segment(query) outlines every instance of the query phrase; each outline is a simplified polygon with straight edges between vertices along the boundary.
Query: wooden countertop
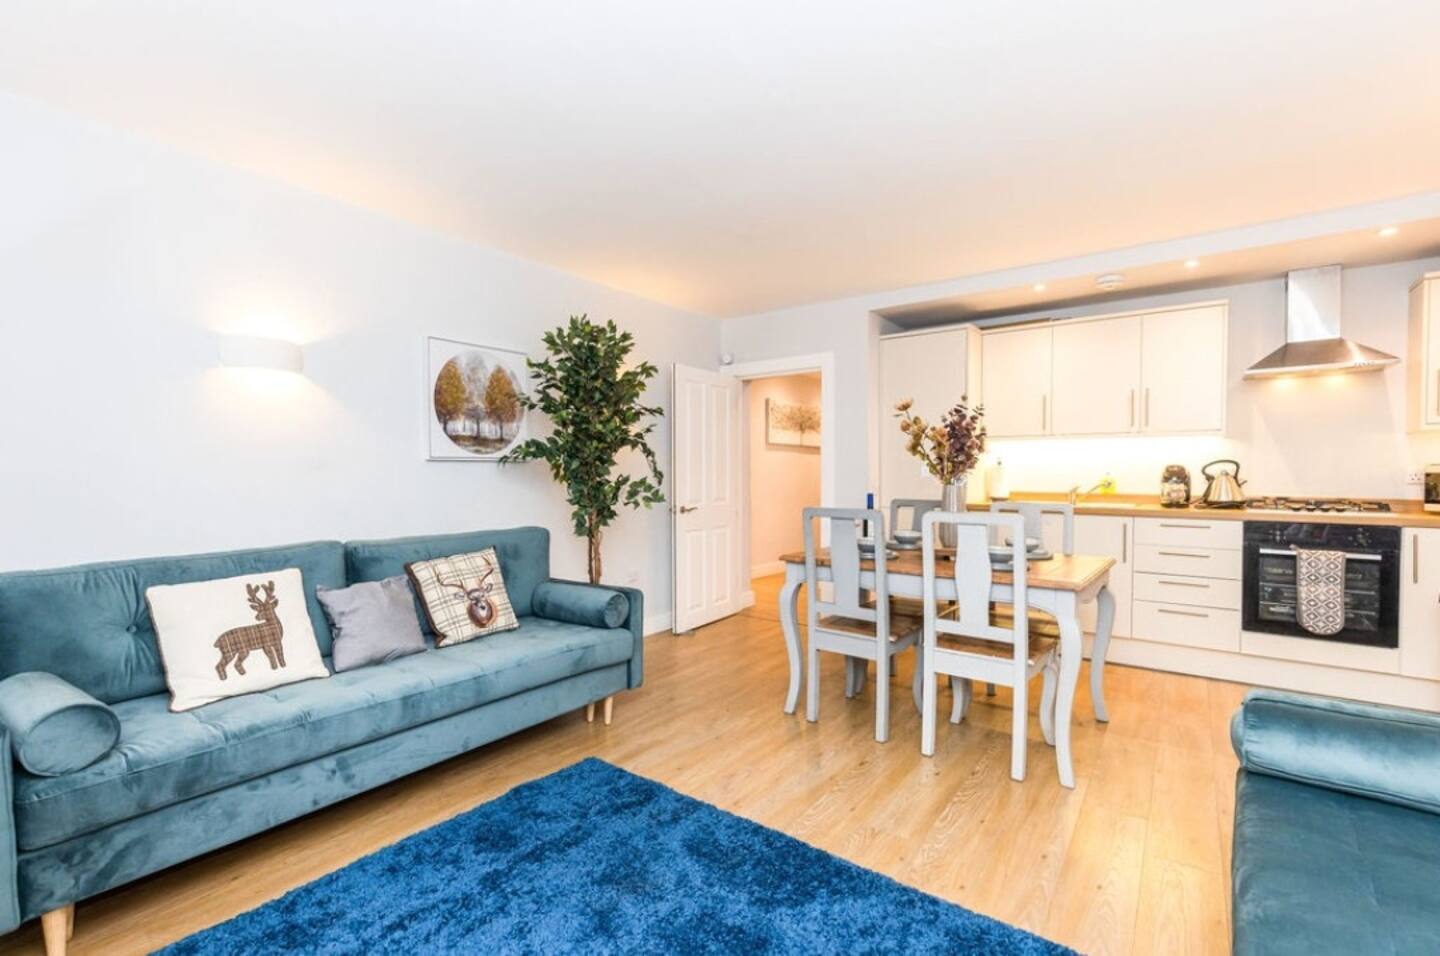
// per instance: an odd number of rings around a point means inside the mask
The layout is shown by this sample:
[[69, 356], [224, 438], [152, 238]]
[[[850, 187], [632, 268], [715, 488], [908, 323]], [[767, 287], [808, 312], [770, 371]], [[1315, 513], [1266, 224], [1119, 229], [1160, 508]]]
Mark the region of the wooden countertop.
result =
[[[1105, 556], [1076, 554], [1072, 555], [1056, 555], [1048, 560], [1027, 562], [1027, 586], [1067, 591], [1083, 591], [1107, 573], [1116, 563], [1115, 559]], [[922, 573], [922, 558], [920, 550], [906, 550], [887, 560], [887, 573], [919, 577]], [[937, 549], [937, 558], [944, 558], [944, 565], [937, 559], [937, 573], [950, 573], [949, 566], [953, 553], [945, 549]], [[787, 564], [805, 564], [805, 552], [798, 551], [782, 554], [779, 560]], [[996, 584], [1011, 584], [1014, 576], [1010, 571], [994, 570], [992, 580]], [[820, 549], [816, 554], [817, 565], [829, 565], [829, 549]], [[863, 561], [862, 570], [874, 571], [873, 561]]]
[[[1196, 507], [1176, 508], [1162, 507], [1157, 496], [1117, 495], [1084, 497], [1076, 506], [1076, 515], [1091, 515], [1177, 518], [1212, 521], [1273, 521], [1429, 528], [1440, 528], [1440, 513], [1425, 512], [1421, 501], [1409, 499], [1389, 499], [1392, 512], [1340, 513], [1301, 512], [1297, 513]], [[1044, 493], [1016, 493], [1010, 500], [1064, 502], [1064, 494]], [[970, 507], [988, 507], [987, 501]]]

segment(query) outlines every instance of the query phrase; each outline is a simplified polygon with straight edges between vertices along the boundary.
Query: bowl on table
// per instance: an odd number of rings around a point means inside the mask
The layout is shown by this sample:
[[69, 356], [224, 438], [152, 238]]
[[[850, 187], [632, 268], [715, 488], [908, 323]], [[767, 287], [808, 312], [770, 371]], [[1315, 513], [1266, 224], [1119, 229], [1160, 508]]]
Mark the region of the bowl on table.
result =
[[905, 545], [918, 545], [922, 537], [922, 532], [915, 530], [897, 530], [893, 532], [893, 539], [900, 544]]

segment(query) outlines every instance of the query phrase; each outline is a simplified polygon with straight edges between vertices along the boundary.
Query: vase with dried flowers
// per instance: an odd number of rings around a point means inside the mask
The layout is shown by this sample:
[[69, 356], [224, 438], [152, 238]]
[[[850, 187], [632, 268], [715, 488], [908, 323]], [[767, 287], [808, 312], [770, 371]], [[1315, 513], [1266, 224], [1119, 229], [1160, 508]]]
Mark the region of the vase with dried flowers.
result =
[[[895, 405], [896, 417], [900, 419], [900, 430], [907, 436], [909, 453], [924, 464], [928, 472], [941, 483], [941, 508], [946, 511], [964, 511], [968, 476], [977, 466], [986, 448], [987, 433], [983, 405], [969, 405], [967, 396], [962, 395], [960, 402], [946, 411], [934, 425], [912, 412], [913, 399], [907, 399]], [[954, 547], [954, 529], [941, 527], [941, 546]]]

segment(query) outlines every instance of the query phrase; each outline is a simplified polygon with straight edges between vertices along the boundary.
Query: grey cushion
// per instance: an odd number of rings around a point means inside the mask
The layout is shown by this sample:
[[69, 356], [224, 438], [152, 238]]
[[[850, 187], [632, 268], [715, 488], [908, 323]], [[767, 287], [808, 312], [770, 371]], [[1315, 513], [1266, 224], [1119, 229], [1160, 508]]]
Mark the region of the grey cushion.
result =
[[411, 585], [404, 576], [396, 576], [373, 582], [364, 582], [338, 589], [317, 587], [317, 596], [331, 622], [334, 640], [332, 662], [336, 673], [379, 663], [427, 650], [416, 613]]

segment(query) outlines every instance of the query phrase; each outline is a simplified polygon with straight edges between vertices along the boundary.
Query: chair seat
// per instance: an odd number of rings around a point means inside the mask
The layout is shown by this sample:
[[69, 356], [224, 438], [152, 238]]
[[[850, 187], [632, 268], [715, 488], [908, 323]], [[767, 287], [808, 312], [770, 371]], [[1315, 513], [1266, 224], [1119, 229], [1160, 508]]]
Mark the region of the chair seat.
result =
[[[876, 635], [877, 626], [875, 622], [842, 616], [820, 616], [817, 622], [818, 627], [825, 630], [840, 632], [873, 639]], [[891, 633], [888, 638], [893, 642], [901, 640], [922, 629], [923, 623], [920, 618], [902, 614], [898, 615], [892, 612], [889, 619]]]
[[[1028, 614], [1030, 634], [1056, 639], [1060, 637], [1058, 621], [1051, 615], [1046, 612], [1035, 609], [1029, 609]], [[1014, 610], [1013, 605], [1003, 604], [992, 605], [991, 618], [992, 626], [1008, 628], [1013, 626]]]
[[[1002, 642], [969, 637], [941, 634], [937, 636], [937, 645], [942, 649], [962, 652], [963, 653], [1009, 659], [1013, 656], [1012, 645]], [[1035, 664], [1056, 647], [1056, 640], [1031, 633], [1027, 657], [1028, 664]]]

